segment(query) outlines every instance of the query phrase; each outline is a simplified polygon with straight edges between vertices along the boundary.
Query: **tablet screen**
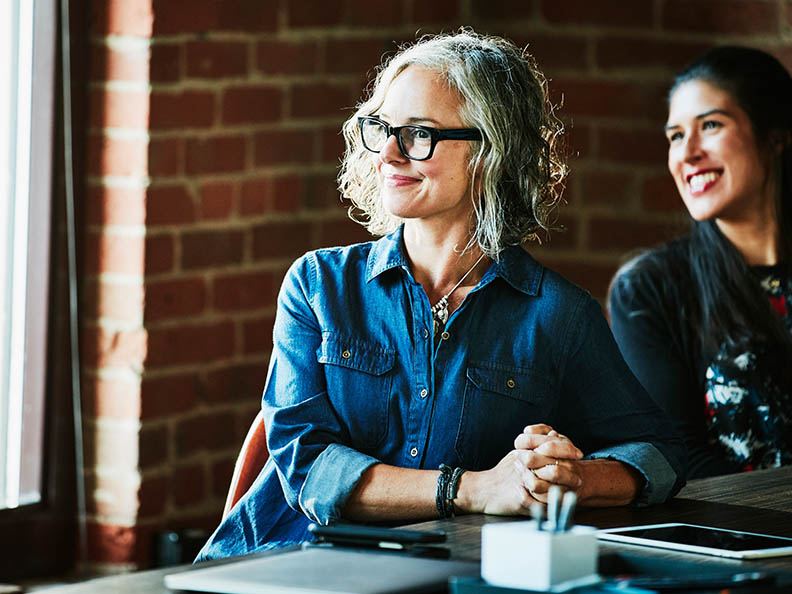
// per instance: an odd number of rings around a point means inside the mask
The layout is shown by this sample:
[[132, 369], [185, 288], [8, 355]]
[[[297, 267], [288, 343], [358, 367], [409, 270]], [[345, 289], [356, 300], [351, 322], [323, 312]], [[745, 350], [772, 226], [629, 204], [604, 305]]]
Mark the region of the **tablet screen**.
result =
[[749, 551], [751, 557], [785, 554], [792, 554], [792, 539], [788, 538], [685, 524], [662, 524], [658, 525], [631, 527], [609, 530], [598, 533], [599, 538], [635, 544], [640, 544], [727, 556], [742, 556], [743, 552]]

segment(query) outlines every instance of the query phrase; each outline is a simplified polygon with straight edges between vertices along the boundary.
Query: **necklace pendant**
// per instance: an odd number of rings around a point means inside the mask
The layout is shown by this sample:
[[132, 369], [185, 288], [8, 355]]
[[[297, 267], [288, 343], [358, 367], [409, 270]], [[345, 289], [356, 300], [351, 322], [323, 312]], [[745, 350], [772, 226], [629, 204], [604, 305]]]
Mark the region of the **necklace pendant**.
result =
[[433, 327], [435, 336], [439, 334], [442, 329], [445, 325], [448, 319], [448, 305], [447, 298], [443, 297], [439, 302], [434, 305], [431, 309], [433, 320]]

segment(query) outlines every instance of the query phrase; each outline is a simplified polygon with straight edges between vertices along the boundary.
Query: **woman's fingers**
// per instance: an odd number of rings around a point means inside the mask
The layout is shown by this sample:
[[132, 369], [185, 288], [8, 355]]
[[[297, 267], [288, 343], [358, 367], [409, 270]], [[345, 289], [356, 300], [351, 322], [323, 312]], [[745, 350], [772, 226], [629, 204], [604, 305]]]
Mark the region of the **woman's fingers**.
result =
[[546, 494], [550, 486], [555, 484], [570, 489], [576, 489], [580, 487], [582, 482], [574, 462], [544, 456], [533, 451], [525, 450], [516, 452], [515, 459], [515, 466], [521, 477], [525, 486], [534, 496]]
[[583, 458], [583, 453], [568, 439], [559, 435], [553, 436], [542, 434], [522, 433], [515, 438], [514, 445], [515, 449], [522, 450], [533, 450], [548, 457], [577, 460]]

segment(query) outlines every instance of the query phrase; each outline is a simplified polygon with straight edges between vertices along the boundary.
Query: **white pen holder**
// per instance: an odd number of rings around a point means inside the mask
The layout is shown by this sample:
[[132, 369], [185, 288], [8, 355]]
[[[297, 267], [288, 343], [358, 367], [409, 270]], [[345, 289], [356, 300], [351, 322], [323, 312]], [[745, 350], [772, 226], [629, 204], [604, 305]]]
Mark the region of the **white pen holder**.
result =
[[537, 529], [535, 522], [528, 521], [491, 523], [482, 526], [481, 575], [484, 580], [493, 585], [504, 587], [551, 591], [561, 591], [570, 587], [598, 581], [597, 570], [597, 548], [596, 529], [588, 526], [576, 526], [566, 532], [554, 532]]

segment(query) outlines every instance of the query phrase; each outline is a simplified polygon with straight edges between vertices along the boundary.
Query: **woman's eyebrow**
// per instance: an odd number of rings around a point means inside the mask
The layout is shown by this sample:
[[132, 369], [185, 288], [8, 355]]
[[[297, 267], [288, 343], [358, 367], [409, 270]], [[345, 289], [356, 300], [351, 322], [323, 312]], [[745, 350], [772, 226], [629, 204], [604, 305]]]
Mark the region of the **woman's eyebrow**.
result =
[[[700, 120], [710, 116], [714, 114], [717, 114], [734, 119], [733, 115], [729, 111], [717, 108], [715, 108], [702, 113], [695, 116], [695, 120]], [[663, 127], [665, 131], [681, 127], [679, 124], [667, 124]]]
[[[407, 118], [407, 122], [412, 124], [423, 123], [431, 123], [440, 126], [440, 122], [432, 118], [426, 117], [411, 117]], [[389, 121], [390, 117], [386, 114], [380, 111], [376, 116], [385, 121]]]

